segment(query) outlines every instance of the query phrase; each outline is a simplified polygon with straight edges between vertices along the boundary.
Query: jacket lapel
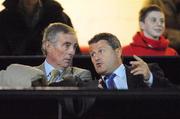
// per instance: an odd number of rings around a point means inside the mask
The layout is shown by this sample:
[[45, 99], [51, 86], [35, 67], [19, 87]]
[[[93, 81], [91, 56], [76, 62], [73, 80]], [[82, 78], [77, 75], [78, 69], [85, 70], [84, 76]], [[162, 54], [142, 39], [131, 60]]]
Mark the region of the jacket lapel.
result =
[[129, 67], [125, 66], [126, 72], [127, 81], [128, 89], [133, 89], [135, 86], [133, 79], [133, 75], [130, 73], [130, 71]]
[[37, 68], [44, 72], [45, 78], [47, 82], [47, 79], [48, 81], [47, 76], [45, 69], [44, 63], [43, 63], [40, 65], [35, 67]]
[[70, 67], [69, 67], [67, 68], [63, 71], [63, 72], [61, 76], [61, 78], [69, 76], [73, 76], [73, 71], [71, 70], [74, 70]]
[[130, 73], [131, 68], [125, 65], [127, 80], [128, 89], [129, 89], [144, 88], [148, 86], [143, 82], [143, 76], [142, 75], [138, 75], [136, 76]]

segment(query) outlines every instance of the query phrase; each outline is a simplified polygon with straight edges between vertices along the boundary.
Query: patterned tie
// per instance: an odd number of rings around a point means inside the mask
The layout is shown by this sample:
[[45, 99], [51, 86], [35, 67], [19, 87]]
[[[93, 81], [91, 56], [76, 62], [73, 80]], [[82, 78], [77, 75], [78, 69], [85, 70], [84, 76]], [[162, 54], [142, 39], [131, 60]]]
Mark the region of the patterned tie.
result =
[[60, 74], [59, 70], [53, 69], [50, 74], [51, 74], [50, 80], [48, 81], [48, 85], [49, 84], [56, 81], [56, 80]]
[[115, 80], [113, 80], [116, 75], [117, 74], [111, 73], [113, 74], [106, 75], [104, 78], [104, 80], [107, 80], [106, 85], [108, 89], [116, 89], [116, 87], [114, 81]]

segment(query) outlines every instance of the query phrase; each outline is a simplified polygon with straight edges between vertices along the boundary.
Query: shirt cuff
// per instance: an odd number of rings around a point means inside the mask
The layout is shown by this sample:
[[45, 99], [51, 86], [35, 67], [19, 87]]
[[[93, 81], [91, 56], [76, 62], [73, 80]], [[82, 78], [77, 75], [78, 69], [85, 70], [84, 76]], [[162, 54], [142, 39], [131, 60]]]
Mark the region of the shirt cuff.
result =
[[150, 76], [149, 80], [147, 80], [145, 81], [144, 79], [144, 83], [146, 83], [150, 88], [152, 86], [153, 82], [153, 76], [151, 72], [150, 71]]

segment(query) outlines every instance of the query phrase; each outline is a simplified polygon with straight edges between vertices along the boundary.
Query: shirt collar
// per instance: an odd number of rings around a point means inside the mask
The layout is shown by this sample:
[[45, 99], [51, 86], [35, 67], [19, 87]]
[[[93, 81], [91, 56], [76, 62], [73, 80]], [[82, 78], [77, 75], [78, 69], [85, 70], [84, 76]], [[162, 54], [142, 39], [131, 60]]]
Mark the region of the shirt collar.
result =
[[124, 64], [122, 64], [112, 73], [115, 73], [117, 76], [122, 77], [126, 74], [125, 72], [125, 68]]
[[55, 68], [51, 65], [45, 60], [45, 61], [44, 65], [45, 63], [45, 68], [46, 76], [48, 77], [50, 73], [50, 72]]
[[[54, 69], [55, 69], [52, 65], [47, 62], [47, 61], [46, 59], [44, 63], [45, 67], [45, 71], [47, 78], [49, 76], [50, 72]], [[62, 68], [60, 68], [58, 69], [60, 73], [64, 72], [66, 70]]]
[[[122, 64], [112, 73], [115, 73], [117, 76], [122, 77], [126, 74], [125, 72], [125, 68], [124, 64]], [[100, 77], [102, 77], [103, 80], [105, 76], [104, 75]]]

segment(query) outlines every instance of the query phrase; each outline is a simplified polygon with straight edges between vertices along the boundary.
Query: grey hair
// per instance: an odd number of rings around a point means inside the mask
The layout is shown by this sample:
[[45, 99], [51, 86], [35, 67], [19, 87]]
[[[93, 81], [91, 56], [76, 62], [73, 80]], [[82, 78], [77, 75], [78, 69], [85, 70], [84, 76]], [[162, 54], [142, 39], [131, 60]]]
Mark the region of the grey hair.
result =
[[72, 34], [76, 35], [76, 33], [73, 28], [65, 24], [61, 23], [56, 22], [58, 23], [53, 23], [49, 24], [49, 25], [44, 31], [42, 43], [42, 51], [45, 56], [46, 54], [46, 48], [45, 44], [47, 41], [55, 45], [58, 40], [59, 35], [58, 37], [58, 35], [59, 33]]

